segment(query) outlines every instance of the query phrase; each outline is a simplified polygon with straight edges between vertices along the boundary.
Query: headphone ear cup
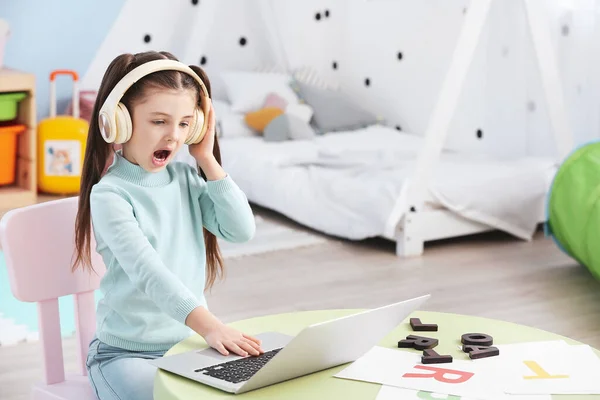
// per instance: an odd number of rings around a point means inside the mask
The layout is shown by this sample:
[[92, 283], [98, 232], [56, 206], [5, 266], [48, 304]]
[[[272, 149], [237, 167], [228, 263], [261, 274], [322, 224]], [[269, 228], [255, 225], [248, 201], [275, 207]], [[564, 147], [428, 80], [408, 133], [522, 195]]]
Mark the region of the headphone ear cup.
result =
[[130, 115], [127, 108], [123, 103], [118, 103], [115, 113], [116, 131], [116, 138], [114, 143], [119, 144], [125, 143], [131, 138], [132, 132], [132, 123]]
[[194, 114], [194, 120], [187, 139], [185, 144], [196, 144], [200, 142], [203, 136], [202, 133], [205, 120], [204, 114], [200, 109], [196, 108]]
[[200, 126], [200, 130], [197, 142], [200, 142], [208, 131], [208, 126], [209, 122], [206, 118], [205, 116], [209, 114], [211, 106], [209, 101], [205, 101], [207, 102], [204, 102], [204, 108], [203, 110], [199, 110], [199, 114], [201, 114], [203, 123]]
[[116, 130], [114, 125], [111, 120], [106, 111], [101, 111], [99, 116], [98, 121], [100, 132], [105, 142], [109, 143], [113, 143], [116, 138]]

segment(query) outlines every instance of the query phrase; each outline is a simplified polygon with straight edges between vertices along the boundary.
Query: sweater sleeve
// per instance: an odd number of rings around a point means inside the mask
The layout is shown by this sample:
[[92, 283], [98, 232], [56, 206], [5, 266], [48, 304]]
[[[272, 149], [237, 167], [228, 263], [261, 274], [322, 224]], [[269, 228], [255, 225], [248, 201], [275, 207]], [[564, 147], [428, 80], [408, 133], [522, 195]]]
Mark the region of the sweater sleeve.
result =
[[132, 205], [121, 195], [109, 188], [96, 186], [92, 191], [90, 200], [92, 221], [95, 233], [111, 251], [119, 265], [125, 272], [136, 288], [144, 293], [162, 310], [176, 320], [184, 324], [189, 313], [194, 309], [202, 304], [196, 297], [165, 265], [140, 228], [135, 216]]
[[207, 230], [214, 234], [218, 237], [231, 242], [244, 242], [249, 240], [254, 236], [255, 230], [255, 221], [252, 210], [244, 193], [235, 183], [229, 175], [220, 180], [203, 182], [205, 187], [201, 188], [199, 196], [200, 207], [202, 214], [202, 221]]

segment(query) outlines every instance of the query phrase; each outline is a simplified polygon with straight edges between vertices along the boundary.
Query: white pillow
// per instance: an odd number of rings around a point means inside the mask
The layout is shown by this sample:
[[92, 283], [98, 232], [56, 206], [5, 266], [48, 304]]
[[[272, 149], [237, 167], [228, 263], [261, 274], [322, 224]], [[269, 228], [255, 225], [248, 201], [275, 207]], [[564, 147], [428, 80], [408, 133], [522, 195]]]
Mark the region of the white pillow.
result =
[[217, 126], [217, 131], [220, 136], [218, 138], [230, 138], [241, 137], [256, 136], [256, 134], [246, 123], [244, 117], [245, 114], [233, 112], [231, 108], [231, 104], [226, 101], [213, 99], [212, 101], [216, 116]]
[[267, 95], [274, 92], [281, 96], [289, 103], [298, 103], [299, 100], [295, 93], [289, 85], [292, 76], [285, 74], [272, 72], [232, 71], [223, 71], [221, 76], [226, 88], [227, 96], [231, 104], [232, 112], [245, 113], [257, 110], [261, 108]]
[[306, 104], [288, 104], [285, 110], [285, 114], [294, 116], [298, 118], [306, 123], [310, 123], [310, 121], [314, 113], [313, 108]]
[[220, 134], [219, 139], [226, 139], [244, 137], [254, 137], [259, 136], [245, 123], [244, 113], [237, 113], [231, 112], [231, 113], [221, 116], [219, 120], [219, 130]]
[[211, 99], [213, 107], [214, 108], [217, 121], [223, 116], [227, 115], [231, 113], [231, 105], [227, 102], [222, 100], [214, 99], [215, 98]]

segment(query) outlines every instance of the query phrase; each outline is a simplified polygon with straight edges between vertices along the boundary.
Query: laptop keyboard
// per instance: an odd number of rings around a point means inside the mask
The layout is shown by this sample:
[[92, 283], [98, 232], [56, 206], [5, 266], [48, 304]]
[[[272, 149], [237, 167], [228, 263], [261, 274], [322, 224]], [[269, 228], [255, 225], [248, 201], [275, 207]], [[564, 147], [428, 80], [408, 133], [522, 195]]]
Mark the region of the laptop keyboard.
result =
[[233, 383], [238, 383], [243, 382], [249, 379], [261, 368], [277, 354], [282, 349], [280, 348], [262, 354], [258, 356], [251, 356], [244, 358], [219, 364], [204, 368], [195, 370], [195, 372], [204, 373], [202, 374]]

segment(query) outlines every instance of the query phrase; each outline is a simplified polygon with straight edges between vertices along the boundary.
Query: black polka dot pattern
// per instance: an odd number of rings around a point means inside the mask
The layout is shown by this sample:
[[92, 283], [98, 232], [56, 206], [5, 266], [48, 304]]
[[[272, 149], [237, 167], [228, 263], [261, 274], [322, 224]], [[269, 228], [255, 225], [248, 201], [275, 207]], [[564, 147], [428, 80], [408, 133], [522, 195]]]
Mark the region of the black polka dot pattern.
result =
[[151, 40], [151, 36], [148, 34], [147, 33], [144, 37], [144, 39], [143, 39], [145, 43], [149, 43]]
[[239, 40], [240, 47], [241, 46], [245, 46], [247, 43], [247, 39], [245, 37], [241, 37]]
[[366, 87], [370, 86], [371, 82], [370, 83], [370, 78], [366, 78], [364, 81], [365, 86], [368, 86]]
[[483, 137], [483, 131], [480, 129], [478, 129], [476, 133], [476, 135], [478, 139], [482, 139]]
[[315, 20], [319, 21], [321, 20], [321, 16], [320, 12], [317, 12], [315, 15]]
[[397, 58], [398, 60], [402, 60], [403, 58], [403, 54], [402, 52], [398, 52], [397, 54]]
[[332, 67], [334, 70], [338, 68], [338, 64], [335, 60], [332, 64]]
[[200, 64], [203, 65], [204, 65], [207, 63], [207, 59], [206, 56], [202, 56], [200, 60]]
[[199, 1], [200, 0], [191, 0], [192, 5], [196, 6], [197, 4], [198, 6]]
[[395, 128], [396, 130], [401, 131], [402, 130], [400, 125], [396, 125]]
[[325, 17], [328, 18], [330, 17], [330, 12], [329, 10], [325, 10]]

